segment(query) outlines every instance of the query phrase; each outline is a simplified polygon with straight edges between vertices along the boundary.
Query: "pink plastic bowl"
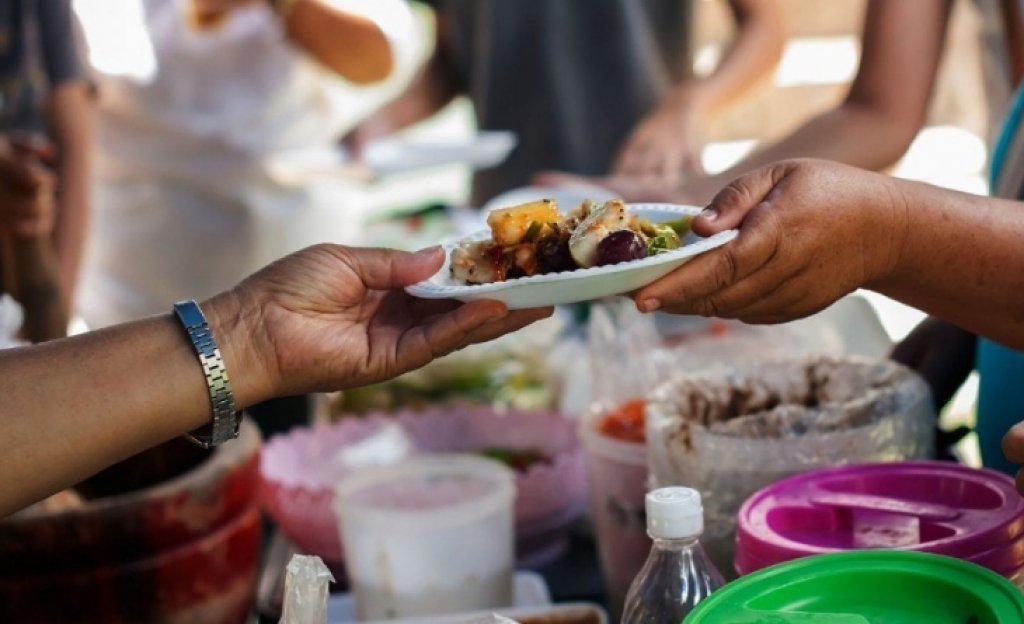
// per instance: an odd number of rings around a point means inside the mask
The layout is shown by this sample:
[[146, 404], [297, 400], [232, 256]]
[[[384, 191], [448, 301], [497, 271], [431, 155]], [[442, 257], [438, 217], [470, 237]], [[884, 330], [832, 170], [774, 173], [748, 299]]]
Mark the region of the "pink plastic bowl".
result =
[[739, 510], [736, 567], [740, 575], [799, 557], [860, 548], [891, 548], [922, 551], [965, 559], [1011, 577], [1024, 567], [1024, 501], [1018, 496], [1010, 476], [935, 460], [844, 466], [802, 474], [776, 482], [751, 496]]
[[332, 424], [301, 428], [271, 439], [263, 448], [260, 468], [262, 505], [297, 548], [335, 563], [343, 561], [338, 522], [331, 508], [334, 487], [347, 475], [334, 459], [339, 451], [376, 433], [384, 425], [397, 422], [407, 431], [419, 453], [446, 452], [475, 452], [487, 448], [535, 450], [550, 458], [550, 463], [537, 463], [517, 475], [516, 528], [520, 565], [537, 565], [558, 555], [564, 545], [566, 527], [581, 513], [587, 499], [582, 453], [577, 440], [575, 423], [565, 416], [547, 411], [498, 411], [489, 407], [452, 405], [416, 412], [374, 413], [361, 417], [346, 418]]

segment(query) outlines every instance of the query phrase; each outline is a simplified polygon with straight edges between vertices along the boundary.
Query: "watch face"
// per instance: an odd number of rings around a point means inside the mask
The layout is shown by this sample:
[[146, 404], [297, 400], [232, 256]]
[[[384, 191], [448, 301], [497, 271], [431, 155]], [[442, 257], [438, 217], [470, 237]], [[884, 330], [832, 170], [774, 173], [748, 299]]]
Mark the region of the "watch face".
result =
[[187, 300], [174, 304], [174, 309], [181, 322], [188, 328], [198, 327], [206, 324], [206, 320], [198, 304], [193, 300]]

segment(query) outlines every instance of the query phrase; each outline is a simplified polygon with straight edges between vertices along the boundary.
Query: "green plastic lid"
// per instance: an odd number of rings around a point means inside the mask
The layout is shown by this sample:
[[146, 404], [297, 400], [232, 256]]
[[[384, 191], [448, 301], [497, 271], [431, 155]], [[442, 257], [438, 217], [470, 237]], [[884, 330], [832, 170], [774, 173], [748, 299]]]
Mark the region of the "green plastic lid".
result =
[[958, 559], [918, 552], [869, 550], [844, 552], [799, 559], [771, 567], [740, 579], [715, 592], [692, 612], [684, 624], [1021, 624], [1024, 620], [1024, 593], [1008, 580], [986, 569]]

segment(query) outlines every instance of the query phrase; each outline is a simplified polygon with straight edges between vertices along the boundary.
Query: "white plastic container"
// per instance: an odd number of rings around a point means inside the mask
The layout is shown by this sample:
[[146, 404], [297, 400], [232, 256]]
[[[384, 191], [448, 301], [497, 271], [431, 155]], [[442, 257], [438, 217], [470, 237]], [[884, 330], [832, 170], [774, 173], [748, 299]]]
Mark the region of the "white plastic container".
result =
[[620, 440], [603, 435], [597, 429], [597, 425], [610, 406], [595, 405], [581, 423], [580, 432], [587, 474], [591, 515], [596, 535], [599, 558], [605, 583], [612, 621], [618, 621], [630, 584], [645, 562], [651, 546], [651, 540], [646, 532], [644, 506], [648, 483], [647, 449], [645, 444]]
[[441, 455], [411, 460], [398, 465], [362, 471], [344, 480], [336, 489], [335, 508], [340, 520], [346, 567], [354, 595], [358, 618], [363, 621], [474, 611], [508, 606], [513, 603], [515, 473], [498, 462], [473, 456]]

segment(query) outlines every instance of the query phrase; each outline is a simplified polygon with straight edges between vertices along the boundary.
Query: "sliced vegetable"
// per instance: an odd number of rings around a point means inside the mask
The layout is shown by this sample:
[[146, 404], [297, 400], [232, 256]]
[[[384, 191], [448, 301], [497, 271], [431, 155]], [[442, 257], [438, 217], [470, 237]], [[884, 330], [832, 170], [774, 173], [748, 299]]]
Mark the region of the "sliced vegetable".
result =
[[692, 216], [680, 217], [682, 218], [666, 221], [658, 225], [662, 225], [667, 226], [674, 230], [677, 235], [681, 238], [683, 237], [691, 231], [692, 221]]
[[512, 207], [494, 210], [487, 216], [487, 222], [492, 232], [493, 239], [498, 245], [505, 246], [518, 244], [523, 241], [529, 229], [534, 222], [543, 223], [560, 221], [561, 216], [556, 203], [552, 200], [541, 200]]
[[654, 255], [681, 247], [681, 240], [679, 235], [671, 225], [665, 223], [653, 224], [654, 233], [648, 238], [647, 251], [648, 255]]
[[542, 223], [538, 221], [531, 221], [527, 229], [524, 239], [525, 242], [534, 242], [539, 236], [543, 227]]

